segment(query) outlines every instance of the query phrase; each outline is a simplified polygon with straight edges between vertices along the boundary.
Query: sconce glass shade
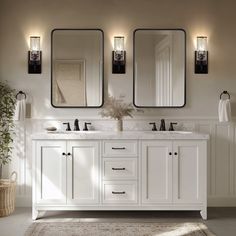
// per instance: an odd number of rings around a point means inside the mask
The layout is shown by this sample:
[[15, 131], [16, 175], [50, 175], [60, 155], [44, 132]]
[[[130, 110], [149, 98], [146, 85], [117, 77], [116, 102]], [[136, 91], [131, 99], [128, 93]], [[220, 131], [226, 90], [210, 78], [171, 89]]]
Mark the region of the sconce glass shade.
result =
[[124, 51], [124, 37], [122, 36], [115, 36], [114, 39], [114, 51]]
[[40, 37], [38, 36], [31, 36], [30, 39], [30, 51], [40, 51]]
[[197, 39], [197, 51], [207, 51], [207, 37], [205, 36], [198, 36]]

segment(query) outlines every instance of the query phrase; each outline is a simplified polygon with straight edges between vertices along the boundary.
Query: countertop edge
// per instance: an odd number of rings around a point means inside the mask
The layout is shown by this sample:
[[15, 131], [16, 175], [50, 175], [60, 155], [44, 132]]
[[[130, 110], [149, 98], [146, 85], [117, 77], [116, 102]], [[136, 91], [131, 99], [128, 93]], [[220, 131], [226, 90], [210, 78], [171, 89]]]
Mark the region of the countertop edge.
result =
[[40, 133], [32, 134], [31, 136], [31, 140], [110, 140], [110, 139], [114, 140], [118, 139], [123, 140], [189, 140], [207, 140], [211, 137], [210, 136], [209, 134], [198, 133], [196, 132], [184, 134], [180, 134], [174, 133], [173, 134], [149, 133], [142, 132], [138, 133], [137, 132], [131, 133], [113, 133], [115, 132], [110, 133], [106, 132], [102, 133], [91, 133], [85, 134], [87, 133], [79, 134], [72, 134], [48, 133], [44, 132], [46, 133]]

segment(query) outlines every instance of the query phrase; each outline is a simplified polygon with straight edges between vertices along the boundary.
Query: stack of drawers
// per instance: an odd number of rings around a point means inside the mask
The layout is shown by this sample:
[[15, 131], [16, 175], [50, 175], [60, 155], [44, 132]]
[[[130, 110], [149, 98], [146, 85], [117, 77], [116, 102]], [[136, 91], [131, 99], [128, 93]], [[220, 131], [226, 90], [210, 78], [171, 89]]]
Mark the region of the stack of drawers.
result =
[[103, 180], [102, 182], [103, 200], [103, 204], [121, 205], [128, 204], [137, 204], [138, 202], [137, 186], [138, 174], [138, 145], [137, 141], [133, 140], [109, 140], [103, 141], [102, 162], [103, 166], [102, 171], [102, 176]]

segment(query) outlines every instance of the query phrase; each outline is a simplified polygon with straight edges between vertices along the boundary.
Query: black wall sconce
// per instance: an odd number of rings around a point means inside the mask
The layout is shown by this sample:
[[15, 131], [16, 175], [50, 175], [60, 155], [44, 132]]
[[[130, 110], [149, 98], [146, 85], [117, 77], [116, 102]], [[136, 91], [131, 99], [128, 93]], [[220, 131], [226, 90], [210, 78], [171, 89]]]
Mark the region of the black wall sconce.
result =
[[124, 37], [122, 36], [115, 36], [114, 39], [114, 51], [112, 51], [112, 73], [115, 74], [125, 74], [126, 70], [126, 52], [124, 49]]
[[40, 37], [38, 36], [31, 36], [30, 39], [30, 49], [28, 52], [28, 73], [31, 74], [40, 74], [41, 72], [41, 67], [42, 53], [40, 50]]
[[197, 39], [197, 50], [195, 52], [195, 73], [198, 74], [207, 74], [208, 72], [208, 59], [207, 42], [207, 37], [203, 36], [198, 36]]

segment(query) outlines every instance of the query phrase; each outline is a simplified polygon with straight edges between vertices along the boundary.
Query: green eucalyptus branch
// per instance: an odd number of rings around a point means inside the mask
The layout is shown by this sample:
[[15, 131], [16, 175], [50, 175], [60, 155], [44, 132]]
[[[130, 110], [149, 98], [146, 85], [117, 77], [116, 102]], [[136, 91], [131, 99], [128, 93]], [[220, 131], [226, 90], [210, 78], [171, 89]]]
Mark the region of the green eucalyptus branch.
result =
[[15, 108], [16, 99], [15, 96], [15, 90], [11, 89], [10, 86], [5, 83], [0, 81], [0, 179], [2, 176], [2, 166], [8, 164], [11, 160], [12, 144], [13, 142], [12, 135], [14, 131], [14, 123], [13, 119]]

